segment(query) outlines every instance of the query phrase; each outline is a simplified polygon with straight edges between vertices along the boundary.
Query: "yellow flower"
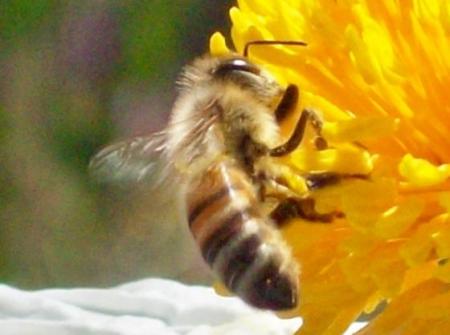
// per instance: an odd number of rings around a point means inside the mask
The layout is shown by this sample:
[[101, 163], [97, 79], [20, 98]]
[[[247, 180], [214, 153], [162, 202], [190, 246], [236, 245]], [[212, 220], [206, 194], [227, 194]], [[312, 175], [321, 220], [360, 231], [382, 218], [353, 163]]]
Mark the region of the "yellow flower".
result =
[[[442, 0], [407, 0], [403, 1], [375, 0], [241, 0], [230, 11], [232, 26], [231, 36], [237, 52], [241, 53], [246, 43], [253, 40], [294, 40], [307, 42], [307, 47], [269, 46], [253, 46], [248, 57], [272, 71], [282, 83], [294, 83], [301, 88], [302, 99], [300, 108], [310, 107], [320, 110], [326, 122], [322, 133], [330, 144], [330, 149], [318, 151], [305, 144], [284, 161], [304, 171], [321, 170], [370, 175], [368, 179], [347, 178], [337, 185], [324, 188], [313, 193], [319, 212], [340, 209], [346, 217], [329, 225], [313, 225], [297, 220], [284, 228], [285, 235], [301, 265], [301, 304], [296, 313], [303, 317], [304, 324], [297, 334], [341, 334], [363, 311], [370, 312], [383, 300], [389, 306], [357, 334], [450, 334], [450, 93], [450, 2]], [[217, 33], [212, 36], [210, 48], [213, 54], [228, 52], [223, 36]], [[294, 123], [292, 119], [282, 126], [287, 133]]]

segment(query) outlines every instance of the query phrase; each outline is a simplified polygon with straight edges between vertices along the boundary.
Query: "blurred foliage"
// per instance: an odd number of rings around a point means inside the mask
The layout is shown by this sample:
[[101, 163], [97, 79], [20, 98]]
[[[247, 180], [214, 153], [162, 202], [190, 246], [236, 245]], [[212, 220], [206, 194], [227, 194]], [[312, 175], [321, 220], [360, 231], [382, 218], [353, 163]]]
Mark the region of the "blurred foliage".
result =
[[38, 29], [42, 27], [42, 23], [47, 24], [51, 22], [52, 18], [55, 18], [55, 12], [57, 8], [55, 1], [43, 0], [28, 1], [24, 0], [17, 0], [15, 1], [4, 1], [0, 2], [0, 37], [1, 45], [12, 43]]
[[[165, 240], [182, 244], [172, 236], [173, 228], [156, 227], [144, 219], [140, 222], [134, 218], [149, 217], [144, 206], [135, 204], [149, 202], [148, 195], [122, 195], [99, 188], [89, 178], [86, 170], [89, 159], [100, 147], [119, 137], [150, 132], [163, 127], [175, 94], [174, 81], [183, 64], [206, 51], [208, 38], [216, 30], [226, 30], [228, 1], [209, 2], [205, 0], [173, 1], [92, 1], [11, 0], [0, 2], [0, 175], [0, 281], [26, 287], [81, 285], [107, 285], [151, 275], [179, 277], [180, 263], [187, 260], [177, 258], [179, 250], [165, 249], [164, 244], [154, 241]], [[180, 279], [196, 281], [205, 277], [187, 274]]]

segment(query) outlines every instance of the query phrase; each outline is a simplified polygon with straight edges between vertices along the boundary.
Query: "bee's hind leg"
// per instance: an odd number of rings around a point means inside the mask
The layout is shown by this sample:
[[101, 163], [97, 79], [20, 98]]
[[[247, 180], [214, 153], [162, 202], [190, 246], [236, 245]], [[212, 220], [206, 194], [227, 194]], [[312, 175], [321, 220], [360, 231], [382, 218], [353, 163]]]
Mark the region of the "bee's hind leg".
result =
[[259, 195], [262, 202], [273, 199], [277, 202], [276, 207], [269, 214], [273, 220], [277, 225], [281, 225], [291, 218], [303, 218], [309, 222], [318, 223], [331, 223], [335, 217], [342, 217], [342, 214], [337, 212], [325, 213], [318, 213], [315, 209], [315, 202], [313, 198], [307, 196], [309, 192], [315, 190], [336, 184], [340, 182], [342, 177], [338, 173], [329, 172], [309, 173], [304, 175], [300, 175], [291, 170], [288, 166], [280, 165], [274, 162], [268, 157], [260, 160], [256, 166], [256, 172], [255, 177], [259, 186], [260, 184]]
[[[280, 201], [273, 211], [271, 212], [270, 216], [277, 226], [283, 226], [289, 219], [296, 218], [301, 218], [311, 223], [330, 223], [335, 219], [345, 217], [344, 213], [338, 211], [334, 211], [326, 213], [318, 213], [315, 208], [315, 201], [313, 198], [307, 197], [288, 196]], [[358, 179], [367, 180], [369, 176], [361, 174], [340, 174], [333, 172], [318, 172], [316, 173], [309, 173], [303, 176], [308, 190], [311, 191], [338, 184], [345, 179]]]
[[315, 209], [315, 201], [311, 198], [297, 198], [292, 197], [284, 199], [271, 213], [270, 217], [277, 226], [280, 227], [286, 224], [290, 219], [301, 218], [310, 223], [319, 223], [323, 224], [332, 223], [334, 219], [343, 217], [343, 213], [336, 211], [328, 213], [318, 213]]

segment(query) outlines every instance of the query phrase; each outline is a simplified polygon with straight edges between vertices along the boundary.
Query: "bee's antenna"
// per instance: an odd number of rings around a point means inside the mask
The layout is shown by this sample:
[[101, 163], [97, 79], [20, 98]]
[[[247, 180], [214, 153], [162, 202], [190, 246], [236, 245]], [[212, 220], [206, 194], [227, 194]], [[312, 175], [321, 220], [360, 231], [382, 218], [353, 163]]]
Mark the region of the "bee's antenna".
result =
[[253, 45], [292, 45], [303, 46], [307, 46], [307, 43], [302, 41], [297, 41], [271, 40], [257, 40], [253, 41], [247, 42], [244, 48], [243, 56], [246, 57], [248, 56], [249, 47]]

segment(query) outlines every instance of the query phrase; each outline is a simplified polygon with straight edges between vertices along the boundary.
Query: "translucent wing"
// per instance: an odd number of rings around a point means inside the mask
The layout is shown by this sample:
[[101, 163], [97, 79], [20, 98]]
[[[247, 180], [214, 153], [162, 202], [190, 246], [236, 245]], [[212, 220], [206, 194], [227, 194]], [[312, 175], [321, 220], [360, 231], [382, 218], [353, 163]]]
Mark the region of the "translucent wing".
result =
[[194, 159], [202, 155], [207, 146], [207, 134], [218, 118], [218, 114], [214, 112], [213, 104], [211, 103], [190, 118], [171, 123], [169, 127], [162, 131], [149, 136], [137, 137], [112, 144], [99, 152], [91, 160], [89, 168], [92, 176], [99, 181], [110, 184], [132, 184], [144, 181], [155, 186], [160, 185], [168, 179], [177, 179], [178, 173], [176, 166], [188, 167]]
[[160, 132], [149, 136], [137, 137], [121, 141], [106, 147], [96, 154], [90, 161], [89, 169], [92, 176], [99, 182], [110, 184], [132, 184], [137, 182], [146, 181], [150, 184], [159, 184], [167, 174], [162, 172], [167, 170], [171, 164], [165, 152], [165, 145], [166, 132]]
[[202, 260], [197, 247], [191, 237], [187, 223], [184, 196], [184, 170], [197, 156], [201, 156], [204, 148], [208, 147], [208, 133], [217, 118], [208, 107], [194, 116], [184, 120], [173, 122], [162, 132], [151, 135], [124, 140], [106, 147], [93, 157], [89, 165], [90, 174], [98, 181], [107, 186], [103, 195], [109, 209], [108, 216], [112, 225], [118, 227], [117, 239], [114, 243], [117, 253], [119, 271], [130, 273], [130, 263], [135, 267], [134, 274], [141, 276], [161, 276], [191, 282], [204, 283], [209, 281], [210, 273]]

